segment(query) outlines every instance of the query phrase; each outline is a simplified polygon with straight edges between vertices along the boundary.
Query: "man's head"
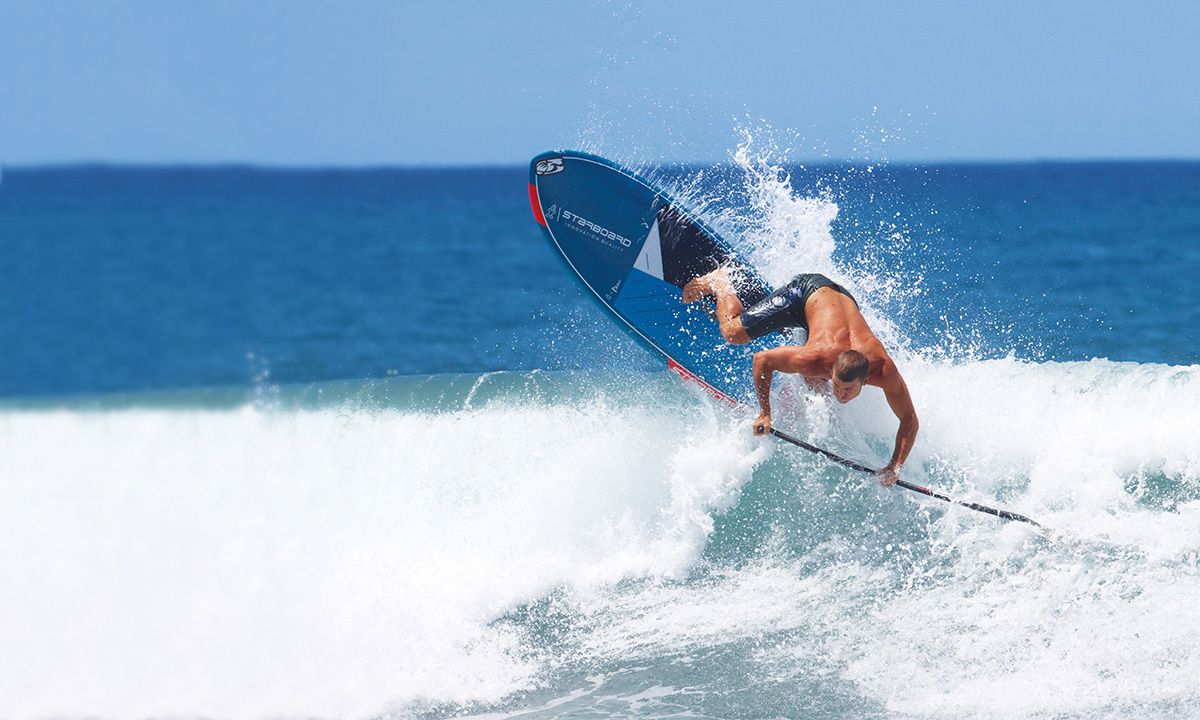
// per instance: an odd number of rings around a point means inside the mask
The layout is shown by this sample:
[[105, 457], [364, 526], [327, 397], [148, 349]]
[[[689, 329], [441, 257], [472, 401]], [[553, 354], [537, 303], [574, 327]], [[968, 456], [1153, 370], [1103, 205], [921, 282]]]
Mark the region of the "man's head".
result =
[[865, 355], [855, 350], [845, 350], [838, 355], [832, 367], [831, 380], [835, 398], [841, 403], [846, 403], [858, 396], [869, 374], [869, 362]]

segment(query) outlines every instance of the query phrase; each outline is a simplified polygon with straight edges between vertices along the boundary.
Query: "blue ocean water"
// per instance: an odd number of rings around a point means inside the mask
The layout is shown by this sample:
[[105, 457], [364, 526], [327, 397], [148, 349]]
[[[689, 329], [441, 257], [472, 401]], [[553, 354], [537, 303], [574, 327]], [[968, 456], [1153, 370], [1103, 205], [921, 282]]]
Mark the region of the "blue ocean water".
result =
[[[421, 717], [1184, 718], [1200, 713], [1200, 608], [1200, 353], [1195, 326], [1200, 266], [1200, 162], [784, 166], [739, 150], [728, 165], [641, 167], [741, 248], [773, 284], [811, 268], [847, 284], [904, 372], [922, 422], [904, 477], [965, 499], [1014, 509], [1056, 529], [1059, 538], [896, 490], [750, 434], [747, 416], [680, 382], [603, 316], [562, 268], [529, 213], [525, 168], [314, 170], [92, 167], [6, 169], [0, 182], [0, 384], [0, 569], [0, 717]], [[798, 383], [779, 380], [775, 425], [868, 465], [889, 454], [896, 423], [877, 392], [842, 406]]]
[[[6, 296], [0, 316], [0, 394], [22, 396], [251, 384], [266, 374], [277, 382], [544, 368], [604, 368], [610, 361], [592, 345], [623, 342], [619, 332], [597, 316], [530, 225], [524, 168], [331, 170], [81, 167], [6, 171], [0, 188], [0, 259]], [[1191, 364], [1200, 361], [1193, 297], [1200, 258], [1200, 163], [1061, 163], [880, 167], [833, 165], [788, 168], [797, 194], [831, 199], [839, 209], [830, 231], [838, 244], [835, 261], [866, 263], [864, 269], [923, 281], [922, 302], [882, 308], [919, 345], [936, 346], [947, 325], [979, 332], [980, 353], [1061, 360], [1090, 358]], [[746, 199], [735, 168], [660, 168], [658, 177], [683, 181], [704, 169], [712, 203], [737, 210]]]

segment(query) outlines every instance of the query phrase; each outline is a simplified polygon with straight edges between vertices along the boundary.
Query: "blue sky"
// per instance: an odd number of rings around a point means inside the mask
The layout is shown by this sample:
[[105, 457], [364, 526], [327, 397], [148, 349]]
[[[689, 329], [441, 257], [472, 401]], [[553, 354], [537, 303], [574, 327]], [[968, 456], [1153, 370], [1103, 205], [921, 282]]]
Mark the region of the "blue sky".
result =
[[727, 157], [743, 124], [781, 145], [793, 159], [1004, 160], [1047, 158], [1200, 157], [1200, 2], [763, 2], [744, 7], [725, 2], [432, 2], [145, 2], [10, 2], [0, 14], [0, 163], [10, 165], [86, 161], [280, 164], [284, 165], [519, 164], [543, 148], [581, 146], [630, 159], [707, 161]]

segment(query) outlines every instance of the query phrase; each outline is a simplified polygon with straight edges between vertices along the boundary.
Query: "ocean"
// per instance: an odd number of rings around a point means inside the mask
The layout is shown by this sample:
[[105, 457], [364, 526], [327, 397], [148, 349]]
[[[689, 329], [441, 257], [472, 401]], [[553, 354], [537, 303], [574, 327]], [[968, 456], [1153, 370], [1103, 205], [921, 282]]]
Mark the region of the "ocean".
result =
[[[964, 499], [1013, 509], [1057, 530], [1056, 537], [891, 488], [749, 431], [750, 411], [727, 408], [677, 379], [598, 310], [547, 245], [528, 208], [526, 167], [329, 169], [86, 166], [5, 169], [0, 184], [0, 527], [0, 717], [173, 718], [703, 717], [708, 718], [1182, 718], [1200, 715], [1200, 318], [1200, 162], [1046, 162], [997, 164], [782, 163], [743, 147], [719, 165], [641, 165], [733, 243], [777, 286], [800, 271], [822, 271], [849, 287], [906, 376], [922, 425], [903, 477]], [[778, 428], [872, 466], [887, 460], [896, 424], [878, 391], [845, 406], [784, 380], [774, 422]]]

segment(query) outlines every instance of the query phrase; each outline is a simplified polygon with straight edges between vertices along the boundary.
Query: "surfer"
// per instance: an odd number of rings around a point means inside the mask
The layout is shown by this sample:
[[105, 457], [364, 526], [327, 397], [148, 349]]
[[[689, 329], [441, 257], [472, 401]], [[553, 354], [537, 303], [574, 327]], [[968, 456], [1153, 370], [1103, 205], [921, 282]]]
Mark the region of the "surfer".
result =
[[753, 380], [762, 412], [753, 424], [755, 434], [764, 435], [771, 431], [770, 389], [774, 371], [801, 374], [811, 383], [829, 380], [833, 396], [842, 404], [858, 397], [864, 384], [881, 387], [891, 409], [900, 420], [891, 461], [877, 474], [884, 485], [894, 485], [917, 436], [919, 422], [905, 382], [895, 365], [860, 313], [857, 303], [846, 289], [821, 274], [802, 274], [760, 302], [744, 309], [725, 268], [718, 268], [708, 274], [692, 279], [683, 287], [682, 302], [690, 303], [710, 295], [715, 298], [720, 332], [730, 344], [740, 345], [767, 334], [791, 327], [805, 328], [808, 334], [806, 344], [783, 346], [758, 352], [753, 355]]

